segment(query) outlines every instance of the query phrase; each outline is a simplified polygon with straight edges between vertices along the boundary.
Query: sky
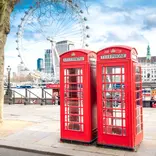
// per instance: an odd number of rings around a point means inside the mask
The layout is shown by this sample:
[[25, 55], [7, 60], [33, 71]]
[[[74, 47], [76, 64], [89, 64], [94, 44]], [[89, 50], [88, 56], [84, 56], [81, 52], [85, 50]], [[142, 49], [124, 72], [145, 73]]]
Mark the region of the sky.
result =
[[[155, 43], [156, 39], [156, 0], [96, 0], [87, 0], [87, 9], [82, 6], [84, 13], [82, 16], [88, 17], [85, 25], [88, 25], [90, 29], [85, 33], [89, 34], [90, 38], [85, 40], [89, 45], [88, 49], [96, 51], [112, 45], [126, 45], [131, 46], [136, 48], [140, 56], [145, 56], [146, 54], [148, 43], [150, 46], [152, 55], [155, 55], [156, 45]], [[22, 44], [20, 45], [21, 55], [26, 65], [31, 69], [36, 69], [36, 59], [40, 57], [44, 58], [44, 50], [51, 47], [50, 43], [46, 41], [46, 39], [43, 34], [47, 37], [50, 35], [54, 35], [56, 40], [64, 39], [70, 37], [74, 39], [81, 40], [81, 34], [83, 33], [80, 29], [79, 21], [68, 17], [66, 21], [62, 18], [62, 22], [60, 17], [67, 16], [54, 14], [52, 9], [51, 13], [47, 12], [45, 17], [41, 17], [38, 22], [37, 18], [39, 17], [38, 11], [28, 18], [25, 25], [22, 29], [24, 31], [24, 35], [19, 39], [22, 39]], [[20, 62], [18, 55], [16, 40], [16, 34], [22, 17], [24, 17], [24, 13], [28, 8], [32, 2], [31, 0], [23, 1], [15, 8], [15, 10], [12, 15], [11, 20], [11, 30], [8, 36], [7, 42], [5, 48], [5, 70], [8, 65], [10, 65], [13, 71], [17, 72], [17, 66]], [[42, 26], [42, 33], [39, 27], [39, 21]], [[56, 21], [60, 21], [60, 26], [62, 23], [62, 29]], [[81, 48], [79, 44], [76, 48]], [[44, 8], [41, 12], [45, 12]], [[30, 25], [32, 21], [34, 25]], [[70, 31], [74, 33], [72, 35]], [[57, 27], [58, 29], [53, 30]]]

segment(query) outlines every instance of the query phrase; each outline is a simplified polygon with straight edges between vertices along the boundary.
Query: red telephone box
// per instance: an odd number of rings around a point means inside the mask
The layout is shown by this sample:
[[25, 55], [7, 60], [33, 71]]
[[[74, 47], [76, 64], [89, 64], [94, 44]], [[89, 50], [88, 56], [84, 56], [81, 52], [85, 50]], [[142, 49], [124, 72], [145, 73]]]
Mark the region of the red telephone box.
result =
[[122, 46], [112, 46], [102, 50], [97, 53], [97, 106], [98, 122], [98, 135], [97, 144], [102, 145], [106, 145], [123, 147], [127, 148], [134, 149], [140, 144], [143, 138], [143, 126], [142, 95], [142, 87], [141, 66], [138, 64], [137, 53], [136, 49], [130, 47]]
[[96, 54], [95, 52], [84, 50], [74, 50], [65, 53], [60, 56], [60, 93], [61, 125], [61, 141], [72, 142], [80, 142], [89, 143], [93, 142], [96, 138], [97, 137], [96, 108]]

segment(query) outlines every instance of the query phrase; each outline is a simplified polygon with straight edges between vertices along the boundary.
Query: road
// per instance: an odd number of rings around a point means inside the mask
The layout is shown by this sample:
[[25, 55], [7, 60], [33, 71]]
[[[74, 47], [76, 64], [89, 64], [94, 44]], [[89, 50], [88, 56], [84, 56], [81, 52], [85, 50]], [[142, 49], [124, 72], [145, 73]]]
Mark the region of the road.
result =
[[50, 155], [35, 153], [22, 151], [10, 149], [0, 148], [0, 156], [57, 156], [55, 155]]

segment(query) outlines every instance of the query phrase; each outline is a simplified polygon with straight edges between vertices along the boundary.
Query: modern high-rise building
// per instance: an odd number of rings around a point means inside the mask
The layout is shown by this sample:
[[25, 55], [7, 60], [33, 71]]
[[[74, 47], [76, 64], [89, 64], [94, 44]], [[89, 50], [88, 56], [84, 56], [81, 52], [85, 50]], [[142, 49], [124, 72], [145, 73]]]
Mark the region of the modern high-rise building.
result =
[[56, 48], [59, 55], [60, 55], [65, 52], [71, 50], [75, 49], [74, 48], [74, 43], [70, 41], [66, 40], [62, 41], [56, 43]]
[[25, 68], [23, 64], [19, 64], [17, 67], [17, 73], [19, 74], [23, 71], [24, 71]]
[[19, 64], [17, 67], [17, 75], [20, 76], [24, 76], [28, 75], [30, 71], [22, 64]]
[[52, 50], [48, 49], [45, 51], [45, 73], [51, 74], [52, 72], [53, 74], [53, 61], [52, 54]]
[[145, 82], [150, 82], [148, 83], [152, 82], [155, 82], [156, 80], [156, 56], [151, 56], [150, 47], [148, 44], [146, 57], [138, 57], [138, 60], [142, 67], [142, 81]]
[[38, 58], [37, 61], [37, 70], [41, 72], [41, 70], [42, 72], [44, 68], [43, 59], [42, 58]]

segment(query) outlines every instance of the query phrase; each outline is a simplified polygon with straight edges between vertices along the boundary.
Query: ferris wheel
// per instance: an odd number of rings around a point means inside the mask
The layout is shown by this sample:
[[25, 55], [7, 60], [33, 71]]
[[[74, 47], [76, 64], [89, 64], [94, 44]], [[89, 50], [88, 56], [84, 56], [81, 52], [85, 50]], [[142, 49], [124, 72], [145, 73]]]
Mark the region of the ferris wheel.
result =
[[[50, 49], [50, 55], [52, 59], [50, 60], [49, 64], [50, 72], [44, 71], [40, 71], [41, 79], [46, 79], [55, 82], [59, 80], [59, 55], [62, 53], [58, 50], [56, 45], [62, 41], [68, 41], [72, 42], [75, 48], [83, 48], [88, 47], [87, 38], [91, 38], [88, 34], [89, 26], [85, 24], [87, 23], [87, 18], [83, 16], [83, 12], [78, 5], [79, 4], [74, 3], [69, 0], [57, 0], [59, 1], [51, 0], [38, 0], [37, 2], [26, 11], [25, 11], [24, 15], [21, 19], [20, 23], [18, 26], [17, 37], [16, 41], [17, 45], [18, 56], [20, 59], [21, 64], [23, 64], [28, 71], [33, 72], [31, 68], [32, 68], [34, 63], [36, 65], [37, 58], [41, 57], [41, 53], [44, 58], [45, 49]], [[47, 68], [45, 63], [44, 69]]]

